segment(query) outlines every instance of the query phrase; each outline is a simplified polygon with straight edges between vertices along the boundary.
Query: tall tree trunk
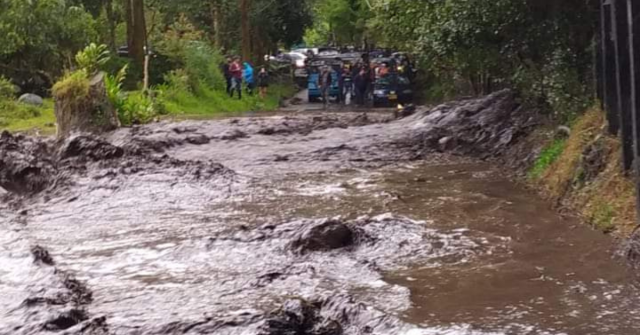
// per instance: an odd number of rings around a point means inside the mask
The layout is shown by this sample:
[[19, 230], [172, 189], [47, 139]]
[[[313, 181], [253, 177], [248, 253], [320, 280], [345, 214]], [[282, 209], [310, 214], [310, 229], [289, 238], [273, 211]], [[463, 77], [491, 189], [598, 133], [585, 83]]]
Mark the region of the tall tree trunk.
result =
[[109, 47], [114, 53], [117, 51], [116, 38], [117, 18], [113, 10], [113, 0], [104, 0], [103, 4], [105, 11], [109, 31], [108, 40]]
[[222, 48], [222, 43], [221, 39], [222, 37], [220, 27], [221, 29], [220, 20], [220, 4], [218, 0], [211, 0], [210, 6], [212, 23], [213, 29], [213, 35], [214, 45], [216, 49], [221, 50]]
[[248, 61], [251, 59], [252, 52], [251, 51], [251, 44], [252, 40], [250, 22], [249, 23], [250, 0], [240, 0], [241, 23], [242, 39], [242, 54], [243, 60]]
[[146, 39], [146, 27], [144, 11], [144, 0], [125, 0], [125, 9], [127, 29], [127, 43], [129, 55], [138, 66], [142, 67], [144, 63]]

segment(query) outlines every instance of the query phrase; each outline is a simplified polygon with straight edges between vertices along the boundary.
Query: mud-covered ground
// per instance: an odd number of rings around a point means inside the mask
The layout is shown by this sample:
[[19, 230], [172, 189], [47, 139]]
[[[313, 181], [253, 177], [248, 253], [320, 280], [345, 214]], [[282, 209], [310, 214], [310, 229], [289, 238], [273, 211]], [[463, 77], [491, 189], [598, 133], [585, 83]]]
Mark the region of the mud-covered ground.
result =
[[529, 161], [535, 153], [517, 152], [519, 141], [538, 124], [536, 114], [523, 110], [506, 90], [485, 99], [454, 102], [392, 121], [392, 113], [310, 112], [261, 117], [156, 124], [121, 130], [101, 138], [80, 134], [63, 143], [3, 134], [0, 145], [0, 334], [459, 334], [640, 334], [639, 295], [629, 269], [612, 258], [615, 248], [611, 240], [570, 219], [559, 216], [545, 202], [506, 179], [497, 161]]

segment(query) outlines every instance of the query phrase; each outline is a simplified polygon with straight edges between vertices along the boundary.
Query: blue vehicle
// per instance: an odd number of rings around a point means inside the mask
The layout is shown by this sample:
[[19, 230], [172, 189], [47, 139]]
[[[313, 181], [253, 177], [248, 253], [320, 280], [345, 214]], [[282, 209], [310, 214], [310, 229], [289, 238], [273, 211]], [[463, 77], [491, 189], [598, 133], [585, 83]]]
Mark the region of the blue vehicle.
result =
[[332, 68], [331, 74], [332, 78], [332, 84], [329, 90], [329, 98], [339, 98], [341, 94], [339, 84], [339, 72], [342, 63], [333, 59], [315, 59], [310, 61], [308, 81], [308, 101], [313, 102], [322, 101], [322, 95], [320, 87], [320, 76], [322, 67], [328, 66]]

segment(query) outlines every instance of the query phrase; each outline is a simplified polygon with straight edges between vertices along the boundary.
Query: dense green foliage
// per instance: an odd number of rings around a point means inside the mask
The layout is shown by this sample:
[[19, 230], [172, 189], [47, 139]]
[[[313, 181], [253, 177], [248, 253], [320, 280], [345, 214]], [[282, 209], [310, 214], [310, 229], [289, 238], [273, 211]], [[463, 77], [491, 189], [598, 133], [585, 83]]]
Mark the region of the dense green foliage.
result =
[[325, 0], [316, 2], [314, 10], [315, 21], [314, 26], [307, 30], [305, 37], [305, 42], [310, 45], [347, 45], [360, 47], [368, 44], [368, 41], [375, 33], [367, 29], [367, 20], [373, 15], [370, 11], [366, 0]]
[[596, 31], [598, 10], [598, 1], [573, 0], [563, 1], [541, 0], [502, 0], [488, 1], [456, 0], [434, 1], [389, 0], [376, 2], [373, 28], [381, 32], [379, 43], [413, 52], [418, 55], [422, 68], [435, 77], [437, 83], [449, 91], [462, 88], [468, 92], [476, 94], [487, 93], [496, 89], [506, 87], [517, 87], [530, 101], [555, 112], [563, 119], [571, 119], [576, 112], [585, 109], [589, 102], [593, 57], [593, 39]]

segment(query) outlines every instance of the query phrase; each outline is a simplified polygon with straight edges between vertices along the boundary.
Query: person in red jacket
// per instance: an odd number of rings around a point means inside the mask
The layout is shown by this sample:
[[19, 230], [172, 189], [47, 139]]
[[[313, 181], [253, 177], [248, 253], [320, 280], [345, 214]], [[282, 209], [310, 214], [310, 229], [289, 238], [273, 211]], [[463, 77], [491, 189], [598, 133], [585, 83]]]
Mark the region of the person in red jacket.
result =
[[234, 91], [238, 91], [238, 99], [242, 99], [242, 86], [243, 68], [240, 62], [240, 57], [236, 57], [230, 66], [229, 70], [232, 78], [232, 85], [231, 89], [229, 93], [230, 97], [233, 97]]

